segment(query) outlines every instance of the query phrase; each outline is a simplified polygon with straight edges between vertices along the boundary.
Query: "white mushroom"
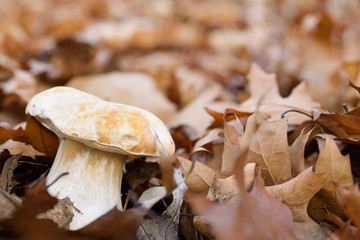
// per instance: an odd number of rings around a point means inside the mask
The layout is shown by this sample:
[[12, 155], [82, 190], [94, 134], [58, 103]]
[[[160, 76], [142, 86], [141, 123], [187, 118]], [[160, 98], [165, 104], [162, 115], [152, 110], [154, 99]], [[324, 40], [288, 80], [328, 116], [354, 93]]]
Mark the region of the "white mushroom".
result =
[[60, 175], [65, 172], [70, 172], [61, 178], [48, 188], [49, 193], [59, 199], [69, 197], [80, 213], [76, 212], [70, 226], [70, 230], [76, 230], [90, 223], [116, 206], [122, 211], [121, 196], [121, 184], [123, 172], [128, 155], [141, 156], [159, 156], [174, 153], [174, 143], [164, 123], [152, 114], [142, 109], [126, 105], [107, 102], [87, 93], [68, 87], [56, 87], [40, 93], [33, 97], [27, 105], [26, 112], [35, 118], [52, 131], [60, 138], [60, 145], [55, 159], [47, 178], [47, 184], [51, 183]]

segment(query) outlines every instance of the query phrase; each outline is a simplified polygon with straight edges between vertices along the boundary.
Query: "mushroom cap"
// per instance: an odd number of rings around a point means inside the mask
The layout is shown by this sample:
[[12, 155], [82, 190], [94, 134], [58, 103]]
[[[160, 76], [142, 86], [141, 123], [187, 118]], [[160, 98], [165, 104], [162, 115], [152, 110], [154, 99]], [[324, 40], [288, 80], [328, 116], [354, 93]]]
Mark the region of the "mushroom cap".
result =
[[162, 121], [150, 112], [136, 107], [122, 104], [108, 102], [92, 95], [70, 87], [54, 87], [35, 95], [29, 102], [26, 108], [26, 113], [34, 117], [46, 127], [55, 133], [58, 137], [72, 139], [81, 142], [90, 147], [96, 148], [105, 151], [138, 156], [166, 156], [166, 154], [172, 155], [175, 149], [175, 145], [168, 130]]

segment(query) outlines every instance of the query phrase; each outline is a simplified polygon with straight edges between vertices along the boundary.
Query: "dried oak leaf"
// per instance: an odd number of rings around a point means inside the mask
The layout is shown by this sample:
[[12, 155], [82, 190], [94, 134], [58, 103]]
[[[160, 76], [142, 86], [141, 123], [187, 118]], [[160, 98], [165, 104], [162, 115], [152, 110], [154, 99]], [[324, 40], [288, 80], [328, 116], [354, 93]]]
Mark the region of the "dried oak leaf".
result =
[[350, 191], [353, 187], [353, 180], [351, 171], [350, 160], [349, 155], [345, 156], [342, 155], [339, 149], [333, 140], [328, 137], [327, 136], [326, 141], [325, 148], [321, 150], [316, 166], [315, 173], [326, 173], [326, 183], [317, 195], [317, 197], [321, 199], [326, 206], [329, 211], [344, 219], [347, 218], [346, 217], [342, 210], [337, 201], [338, 194], [338, 190], [335, 185], [336, 184]]
[[45, 178], [42, 178], [33, 189], [28, 190], [21, 206], [17, 209], [12, 218], [0, 220], [0, 236], [5, 237], [24, 239], [28, 240], [57, 239], [82, 239], [86, 240], [105, 239], [121, 240], [130, 239], [136, 239], [136, 231], [141, 222], [142, 217], [145, 213], [143, 209], [137, 208], [122, 212], [115, 208], [82, 229], [75, 231], [68, 231], [58, 228], [56, 224], [50, 220], [37, 218], [38, 214], [45, 212], [53, 207], [57, 203], [57, 199], [49, 195], [45, 183]]
[[257, 113], [249, 117], [244, 134], [239, 139], [240, 148], [242, 152], [245, 150], [249, 152], [246, 156], [246, 161], [257, 163], [262, 172], [266, 185], [280, 184], [289, 180], [292, 178], [291, 173], [287, 137], [287, 127], [286, 118], [275, 122], [268, 122]]
[[305, 127], [301, 132], [300, 134], [295, 140], [289, 149], [290, 156], [291, 168], [292, 176], [295, 177], [305, 170], [305, 160], [304, 158], [305, 146], [313, 129], [305, 133], [305, 131], [304, 133]]
[[[307, 92], [308, 87], [305, 81], [301, 83], [293, 89], [292, 93], [286, 98], [280, 96], [275, 74], [269, 74], [263, 71], [260, 67], [255, 64], [253, 64], [247, 77], [248, 77], [251, 97], [239, 106], [238, 110], [254, 112], [257, 110], [262, 113], [270, 115], [269, 121], [272, 121], [280, 119], [282, 113], [292, 109], [299, 110], [310, 114], [311, 109], [315, 107], [320, 107], [319, 103], [315, 102]], [[297, 113], [288, 113], [288, 123], [296, 126], [309, 119], [305, 116]]]
[[196, 212], [203, 215], [213, 228], [216, 236], [220, 239], [228, 240], [245, 239], [296, 239], [293, 229], [292, 216], [291, 212], [289, 208], [276, 199], [267, 194], [264, 189], [264, 182], [259, 175], [250, 194], [244, 191], [242, 196], [243, 198], [240, 204], [237, 205], [233, 204], [215, 205], [200, 197], [192, 196], [191, 201]]
[[234, 165], [241, 153], [241, 151], [238, 139], [243, 135], [244, 128], [242, 124], [238, 118], [237, 118], [233, 121], [226, 121], [224, 118], [224, 148], [222, 156], [222, 160], [221, 173], [228, 176], [232, 174]]
[[314, 121], [318, 124], [326, 131], [333, 134], [339, 138], [336, 140], [347, 141], [351, 141], [351, 143], [360, 144], [360, 108], [355, 108], [354, 110], [344, 113], [334, 113], [322, 112], [318, 110], [314, 110], [313, 113]]
[[190, 191], [192, 191], [196, 193], [205, 194], [207, 193], [213, 181], [216, 171], [213, 169], [204, 164], [197, 161], [193, 162], [192, 161], [185, 158], [179, 156], [178, 159], [180, 160], [183, 170], [184, 170], [185, 182], [188, 187]]
[[55, 157], [59, 143], [57, 136], [52, 132], [40, 124], [36, 119], [32, 117], [28, 117], [26, 123], [26, 127], [23, 135], [18, 135], [12, 138], [13, 140], [26, 143], [31, 145], [37, 150], [46, 154], [51, 157]]
[[338, 185], [336, 186], [338, 194], [337, 198], [340, 205], [343, 209], [345, 213], [349, 216], [352, 222], [355, 226], [350, 225], [350, 220], [346, 223], [338, 230], [332, 235], [331, 234], [331, 239], [335, 239], [348, 240], [352, 239], [356, 240], [360, 239], [360, 195], [359, 188], [360, 187], [356, 186], [350, 191]]
[[279, 199], [288, 206], [289, 206], [293, 213], [294, 221], [297, 222], [314, 222], [310, 218], [307, 213], [307, 207], [312, 197], [325, 185], [327, 176], [325, 173], [318, 173], [314, 172], [312, 168], [308, 168], [308, 169], [299, 174], [298, 176], [284, 183], [276, 185], [266, 187], [265, 189], [267, 193], [274, 197]]
[[16, 129], [14, 129], [8, 124], [4, 122], [1, 122], [0, 125], [0, 144], [2, 144], [11, 139], [15, 137], [18, 137], [23, 135], [24, 134], [24, 130], [20, 127]]

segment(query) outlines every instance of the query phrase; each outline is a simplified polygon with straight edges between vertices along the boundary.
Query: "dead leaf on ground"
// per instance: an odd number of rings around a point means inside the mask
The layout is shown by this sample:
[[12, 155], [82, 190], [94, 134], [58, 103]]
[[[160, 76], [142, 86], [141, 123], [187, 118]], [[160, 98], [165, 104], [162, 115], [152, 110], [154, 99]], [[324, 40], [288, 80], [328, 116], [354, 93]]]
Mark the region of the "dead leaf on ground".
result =
[[[319, 103], [315, 102], [307, 92], [308, 85], [304, 82], [303, 82], [293, 89], [292, 93], [286, 98], [280, 96], [275, 74], [269, 74], [263, 71], [260, 67], [255, 64], [253, 64], [248, 75], [248, 78], [250, 82], [250, 91], [251, 97], [239, 106], [238, 110], [249, 111], [255, 112], [257, 108], [259, 112], [265, 113], [270, 115], [269, 121], [280, 120], [281, 114], [288, 110], [294, 109], [311, 114], [311, 108], [320, 107]], [[298, 125], [305, 121], [309, 118], [299, 113], [288, 113], [287, 116], [289, 124]]]
[[241, 151], [238, 138], [242, 136], [243, 134], [244, 128], [239, 119], [237, 118], [231, 122], [227, 122], [225, 118], [224, 121], [224, 149], [222, 157], [222, 160], [221, 173], [225, 175], [230, 175], [233, 173], [233, 169], [234, 165], [241, 153]]
[[324, 185], [317, 196], [323, 201], [329, 211], [344, 219], [346, 218], [341, 208], [338, 204], [337, 199], [338, 193], [335, 184], [337, 184], [343, 187], [348, 190], [351, 190], [353, 187], [353, 180], [351, 171], [350, 160], [349, 155], [345, 156], [342, 155], [339, 149], [333, 140], [328, 137], [326, 139], [326, 144], [324, 149], [320, 151], [320, 155], [316, 164], [315, 172], [320, 174], [321, 173], [326, 173], [327, 177], [326, 181], [326, 185]]
[[305, 129], [305, 127], [301, 132], [301, 133], [296, 139], [289, 149], [291, 166], [292, 176], [295, 177], [305, 170], [305, 160], [304, 158], [305, 146], [308, 140], [310, 135], [314, 128], [309, 131], [306, 133], [304, 133]]
[[239, 139], [240, 148], [242, 152], [248, 147], [249, 148], [247, 156], [246, 155], [247, 162], [252, 162], [257, 163], [262, 172], [266, 185], [280, 184], [289, 180], [292, 178], [291, 173], [287, 137], [287, 123], [286, 119], [279, 120], [275, 122], [268, 122], [256, 113], [249, 117], [244, 134]]
[[13, 218], [4, 219], [0, 221], [0, 235], [4, 237], [12, 237], [30, 240], [53, 239], [82, 239], [86, 240], [95, 239], [113, 239], [115, 240], [136, 239], [136, 230], [140, 224], [142, 218], [145, 213], [144, 209], [137, 208], [122, 212], [115, 208], [93, 222], [81, 229], [76, 231], [68, 231], [58, 228], [56, 224], [52, 221], [47, 219], [37, 219], [38, 214], [43, 213], [50, 209], [57, 203], [57, 199], [49, 195], [45, 186], [45, 178], [43, 177], [36, 185], [35, 187], [27, 191], [26, 195], [20, 207], [15, 212]]
[[313, 220], [308, 216], [307, 211], [307, 207], [312, 197], [325, 185], [327, 177], [326, 173], [320, 173], [314, 172], [312, 168], [308, 168], [308, 169], [299, 174], [298, 176], [284, 183], [276, 185], [271, 186], [267, 186], [265, 189], [270, 195], [280, 200], [288, 206], [289, 206], [293, 213], [294, 221], [297, 222], [313, 222]]
[[33, 117], [29, 117], [27, 118], [26, 127], [23, 135], [14, 137], [13, 140], [23, 142], [31, 145], [37, 150], [44, 153], [49, 156], [51, 157], [55, 157], [57, 150], [59, 142], [59, 141], [56, 135], [52, 132], [43, 126], [37, 121]]
[[[337, 185], [338, 199], [340, 205], [344, 211], [350, 218], [347, 222], [342, 225], [335, 233], [330, 236], [332, 240], [340, 239], [345, 240], [352, 239], [356, 240], [360, 239], [360, 219], [359, 215], [360, 203], [360, 194], [358, 184], [351, 190], [347, 190], [339, 185]], [[351, 221], [355, 226], [350, 225]]]
[[179, 156], [178, 159], [180, 160], [183, 170], [184, 170], [185, 182], [189, 189], [189, 191], [192, 191], [196, 193], [205, 194], [207, 193], [213, 181], [214, 177], [216, 171], [202, 163], [196, 161], [194, 162], [185, 158]]
[[[251, 193], [245, 193], [243, 197], [243, 201], [237, 205], [233, 204], [215, 205], [199, 197], [193, 196], [191, 200], [196, 212], [203, 215], [212, 227], [216, 235], [220, 239], [234, 240], [239, 238], [244, 239], [297, 239], [293, 231], [291, 210], [276, 199], [267, 194], [264, 189], [264, 183], [262, 179], [258, 177], [255, 182], [254, 186]], [[259, 219], [263, 219], [262, 223], [258, 224]]]

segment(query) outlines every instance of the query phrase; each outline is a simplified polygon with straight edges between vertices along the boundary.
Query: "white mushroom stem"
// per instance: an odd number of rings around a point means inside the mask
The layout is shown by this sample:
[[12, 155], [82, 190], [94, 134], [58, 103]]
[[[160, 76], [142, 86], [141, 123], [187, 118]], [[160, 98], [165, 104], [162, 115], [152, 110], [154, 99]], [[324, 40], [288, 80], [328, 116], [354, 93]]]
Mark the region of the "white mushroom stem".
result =
[[68, 196], [75, 206], [80, 212], [74, 210], [74, 217], [70, 225], [70, 230], [76, 230], [81, 228], [90, 223], [116, 206], [120, 210], [122, 210], [121, 197], [121, 185], [124, 167], [128, 156], [119, 154], [103, 151], [89, 147], [79, 142], [67, 139], [61, 139], [58, 151], [55, 160], [47, 177], [46, 183], [50, 184], [60, 175], [65, 172], [69, 172], [69, 174], [62, 177], [49, 187], [48, 192], [53, 196], [59, 199], [64, 198]]

